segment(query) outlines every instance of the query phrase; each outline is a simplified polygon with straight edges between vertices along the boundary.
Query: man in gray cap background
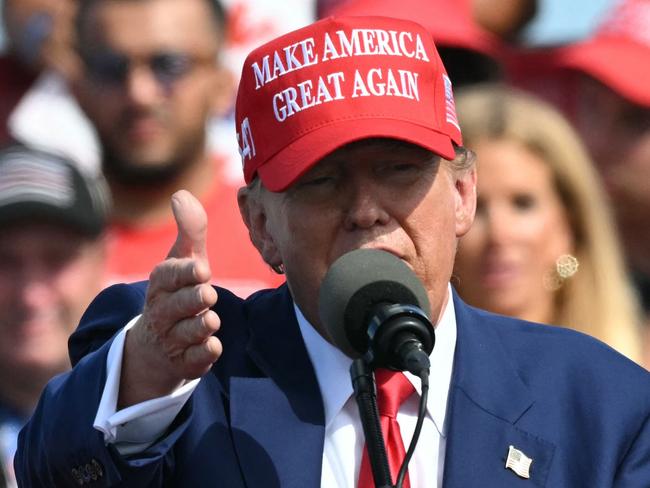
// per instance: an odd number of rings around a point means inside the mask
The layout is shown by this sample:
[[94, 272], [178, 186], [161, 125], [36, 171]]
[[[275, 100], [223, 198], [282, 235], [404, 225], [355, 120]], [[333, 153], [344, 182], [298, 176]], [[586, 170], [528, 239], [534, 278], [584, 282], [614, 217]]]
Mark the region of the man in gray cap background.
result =
[[48, 379], [70, 368], [67, 352], [68, 337], [76, 326], [85, 308], [103, 285], [105, 254], [104, 228], [110, 201], [103, 179], [82, 174], [72, 161], [23, 146], [14, 145], [0, 150], [0, 470], [4, 470], [8, 486], [14, 486], [12, 463], [18, 432], [35, 407], [41, 391]]

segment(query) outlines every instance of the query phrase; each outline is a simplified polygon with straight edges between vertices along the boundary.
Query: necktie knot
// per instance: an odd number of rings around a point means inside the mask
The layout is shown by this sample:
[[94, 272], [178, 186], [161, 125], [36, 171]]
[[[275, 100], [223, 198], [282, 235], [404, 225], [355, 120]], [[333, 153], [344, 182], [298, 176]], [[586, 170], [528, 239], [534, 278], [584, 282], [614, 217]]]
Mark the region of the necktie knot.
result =
[[375, 371], [375, 376], [377, 388], [377, 402], [380, 415], [395, 418], [401, 404], [415, 392], [415, 388], [402, 372], [380, 368]]

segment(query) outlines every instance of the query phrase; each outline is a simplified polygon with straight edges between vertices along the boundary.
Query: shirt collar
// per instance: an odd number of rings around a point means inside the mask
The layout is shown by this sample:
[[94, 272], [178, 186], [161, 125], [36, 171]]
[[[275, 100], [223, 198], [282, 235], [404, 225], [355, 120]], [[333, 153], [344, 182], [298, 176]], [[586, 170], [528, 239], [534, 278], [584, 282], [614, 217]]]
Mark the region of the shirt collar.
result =
[[[294, 302], [295, 313], [306, 348], [314, 368], [324, 405], [326, 429], [353, 394], [349, 371], [352, 360], [327, 341], [314, 329]], [[427, 411], [441, 436], [446, 436], [446, 427], [445, 422], [447, 402], [452, 372], [457, 332], [454, 305], [450, 286], [448, 286], [447, 301], [441, 318], [435, 329], [435, 346], [430, 356], [431, 367], [430, 384], [427, 405]], [[409, 373], [405, 373], [417, 391], [421, 395], [420, 380]]]

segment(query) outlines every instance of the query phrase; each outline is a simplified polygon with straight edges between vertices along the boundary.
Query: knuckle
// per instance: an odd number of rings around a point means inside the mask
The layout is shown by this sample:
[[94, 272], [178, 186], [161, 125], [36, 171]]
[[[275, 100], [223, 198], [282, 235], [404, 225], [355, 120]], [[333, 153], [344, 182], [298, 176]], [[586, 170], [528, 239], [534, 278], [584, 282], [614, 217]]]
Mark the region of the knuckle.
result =
[[206, 347], [211, 358], [211, 363], [217, 360], [221, 355], [223, 351], [223, 346], [221, 342], [217, 337], [211, 336], [205, 343]]
[[179, 286], [188, 286], [186, 285], [197, 283], [197, 279], [195, 275], [194, 269], [196, 264], [195, 260], [187, 258], [183, 260], [182, 265], [179, 270], [178, 277], [179, 282]]
[[173, 294], [173, 299], [172, 312], [175, 317], [180, 319], [190, 317], [196, 314], [197, 304], [197, 294], [193, 287], [183, 287]]
[[174, 289], [174, 269], [176, 266], [176, 259], [168, 259], [157, 264], [149, 275], [149, 285], [150, 289], [155, 290], [161, 289], [165, 290]]
[[206, 261], [202, 260], [198, 260], [194, 262], [193, 271], [193, 275], [195, 279], [199, 282], [206, 282], [210, 280], [211, 276], [211, 271], [209, 265]]
[[150, 288], [146, 296], [145, 301], [145, 307], [150, 308], [156, 308], [160, 306], [160, 302], [163, 301], [163, 296], [160, 290], [156, 291]]
[[209, 371], [215, 361], [220, 357], [222, 350], [221, 342], [216, 337], [212, 336], [202, 343], [187, 348], [184, 352], [183, 357], [183, 361], [186, 366], [186, 371], [194, 378], [201, 376]]
[[197, 316], [190, 319], [185, 320], [179, 328], [183, 339], [189, 344], [195, 344], [203, 342], [209, 334], [201, 316]]
[[200, 314], [195, 319], [196, 323], [197, 322], [195, 338], [198, 341], [203, 340], [212, 334], [208, 324], [205, 319], [205, 314]]
[[210, 307], [216, 303], [216, 292], [212, 286], [208, 284], [197, 285], [197, 290], [199, 298], [199, 302], [202, 306], [206, 307]]
[[217, 302], [218, 296], [217, 292], [212, 285], [208, 284], [206, 286], [206, 305], [211, 306], [215, 304]]
[[187, 374], [189, 378], [196, 378], [206, 373], [211, 368], [211, 364], [203, 359], [203, 355], [199, 348], [201, 346], [195, 346], [185, 350], [183, 357], [183, 362], [185, 366]]
[[203, 315], [202, 314], [194, 317], [184, 319], [175, 324], [171, 329], [169, 335], [169, 339], [179, 343], [181, 343], [188, 347], [192, 345], [199, 344], [206, 340], [212, 333], [212, 331], [209, 324], [205, 323]]
[[149, 275], [149, 280], [150, 282], [154, 282], [159, 279], [163, 269], [165, 265], [165, 261], [160, 263], [156, 264]]
[[220, 319], [216, 312], [208, 310], [202, 314], [202, 319], [204, 323], [204, 327], [208, 330], [210, 335], [218, 331], [221, 324]]
[[164, 293], [154, 294], [147, 299], [144, 307], [143, 314], [147, 319], [147, 321], [153, 329], [159, 329], [163, 331], [167, 329], [172, 324], [175, 317], [174, 312], [176, 299], [174, 294]]
[[156, 265], [150, 274], [149, 278], [150, 284], [150, 288], [156, 289], [160, 288], [167, 291], [173, 291], [178, 290], [190, 284], [196, 283], [197, 281], [194, 275], [194, 268], [195, 264], [194, 260], [187, 258], [169, 258]]
[[187, 268], [191, 267], [191, 263], [189, 263], [185, 260], [175, 260], [175, 265], [171, 273], [170, 280], [170, 287], [175, 290], [182, 289], [189, 281], [187, 275]]

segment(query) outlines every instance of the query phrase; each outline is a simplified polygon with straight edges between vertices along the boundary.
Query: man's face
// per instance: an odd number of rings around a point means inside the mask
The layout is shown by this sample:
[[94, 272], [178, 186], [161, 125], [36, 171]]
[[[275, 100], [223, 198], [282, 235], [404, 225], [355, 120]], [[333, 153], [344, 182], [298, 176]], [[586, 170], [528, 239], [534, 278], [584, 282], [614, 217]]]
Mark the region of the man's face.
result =
[[[475, 203], [475, 173], [472, 169], [456, 173], [450, 169], [447, 162], [416, 146], [374, 141], [363, 141], [348, 145], [327, 156], [283, 193], [272, 193], [262, 189], [259, 208], [248, 213], [253, 240], [271, 265], [284, 263], [288, 283], [295, 301], [312, 324], [322, 331], [318, 317], [318, 295], [321, 282], [330, 265], [341, 255], [358, 248], [374, 248], [388, 251], [402, 259], [425, 284], [432, 306], [431, 315], [437, 318], [446, 297], [446, 287], [451, 274], [457, 239], [468, 230], [473, 218]], [[244, 206], [244, 215], [251, 209]]]
[[68, 337], [75, 328], [83, 312], [94, 296], [100, 291], [103, 278], [104, 246], [102, 239], [90, 240], [73, 231], [55, 224], [33, 223], [3, 228], [0, 234], [0, 370], [14, 374], [33, 375], [34, 382], [62, 371], [68, 367], [67, 346]]
[[108, 175], [146, 182], [148, 174], [154, 179], [171, 174], [202, 157], [205, 147], [205, 124], [211, 112], [222, 74], [216, 65], [219, 36], [214, 20], [205, 0], [158, 0], [128, 1], [106, 0], [91, 9], [81, 30], [80, 45], [86, 71], [77, 91], [81, 104], [97, 129], [103, 146]]
[[[597, 165], [615, 210], [620, 230], [628, 247], [634, 246], [634, 241], [638, 241], [638, 232], [648, 228], [650, 220], [650, 108], [633, 105], [600, 83], [585, 77], [580, 86], [580, 99], [578, 115], [578, 127]], [[647, 254], [648, 241], [640, 244], [639, 252]]]

